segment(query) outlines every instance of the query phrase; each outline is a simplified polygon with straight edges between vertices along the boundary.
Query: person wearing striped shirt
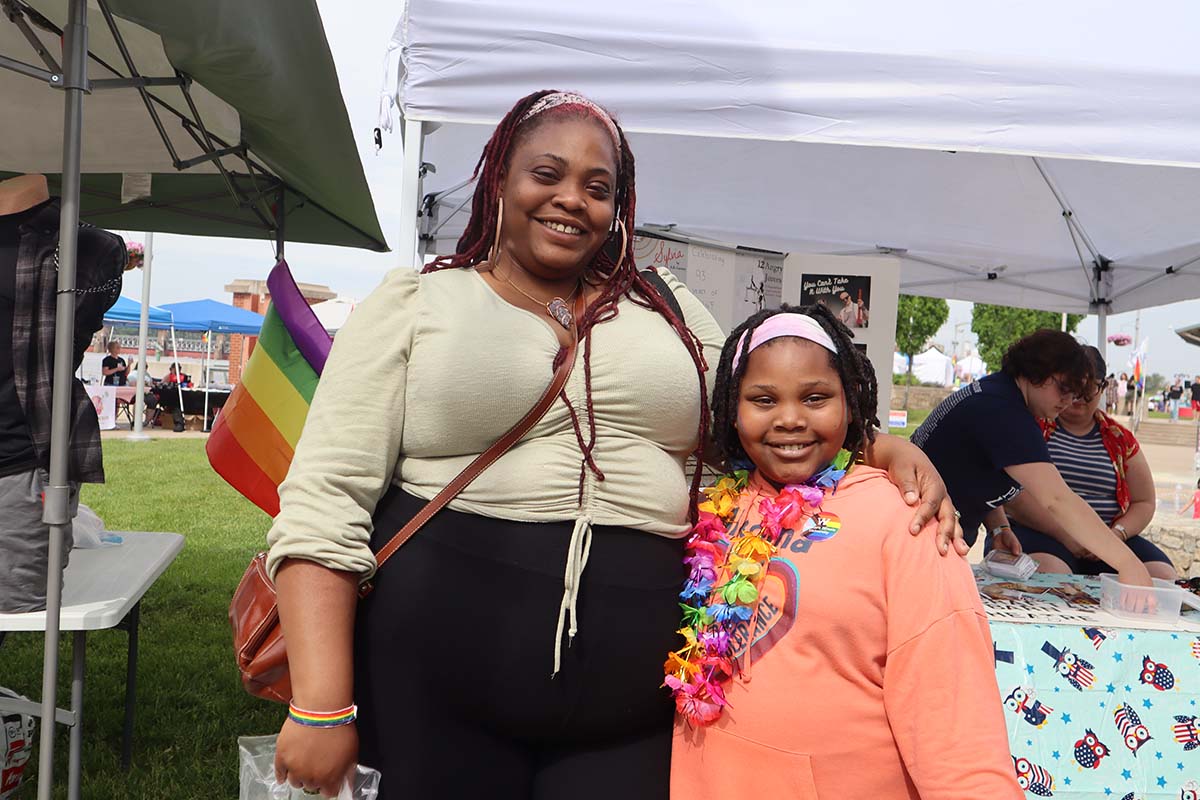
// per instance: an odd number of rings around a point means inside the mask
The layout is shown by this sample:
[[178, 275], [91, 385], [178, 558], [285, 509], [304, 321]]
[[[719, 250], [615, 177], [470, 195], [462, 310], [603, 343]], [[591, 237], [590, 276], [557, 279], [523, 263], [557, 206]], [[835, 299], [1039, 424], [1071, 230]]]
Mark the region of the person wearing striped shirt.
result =
[[[1107, 380], [1099, 380], [1091, 391], [1063, 411], [1055, 422], [1042, 425], [1052, 462], [1072, 491], [1079, 495], [1146, 566], [1152, 577], [1174, 581], [1178, 576], [1169, 558], [1157, 545], [1140, 535], [1153, 517], [1156, 505], [1154, 482], [1149, 465], [1134, 435], [1099, 409]], [[1022, 549], [1036, 559], [1042, 572], [1095, 575], [1116, 570], [1074, 542], [1065, 530], [1036, 503], [1024, 502], [1020, 496], [1005, 509]], [[1089, 345], [1085, 348], [1098, 376], [1106, 374], [1104, 360], [1098, 349]]]

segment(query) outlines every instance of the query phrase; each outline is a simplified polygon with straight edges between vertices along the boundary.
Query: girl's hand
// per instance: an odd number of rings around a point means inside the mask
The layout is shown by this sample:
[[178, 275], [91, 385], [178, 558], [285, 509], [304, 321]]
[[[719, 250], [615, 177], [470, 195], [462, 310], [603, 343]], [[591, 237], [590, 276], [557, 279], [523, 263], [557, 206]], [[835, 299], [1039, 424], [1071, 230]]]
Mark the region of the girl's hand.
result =
[[275, 763], [276, 782], [332, 798], [337, 797], [346, 778], [356, 766], [358, 754], [358, 738], [354, 723], [332, 728], [317, 728], [302, 726], [289, 719], [284, 722], [277, 741]]

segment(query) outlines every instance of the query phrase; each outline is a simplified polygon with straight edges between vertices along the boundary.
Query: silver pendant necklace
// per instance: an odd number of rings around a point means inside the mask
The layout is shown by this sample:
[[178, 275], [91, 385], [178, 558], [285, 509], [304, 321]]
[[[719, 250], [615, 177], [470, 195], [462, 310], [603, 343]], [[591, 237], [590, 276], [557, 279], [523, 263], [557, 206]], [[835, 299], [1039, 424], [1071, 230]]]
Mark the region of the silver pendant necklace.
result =
[[544, 307], [549, 316], [565, 329], [570, 330], [574, 321], [570, 303], [581, 287], [578, 283], [573, 291], [565, 298], [556, 296], [547, 302], [535, 297], [527, 292], [510, 279], [507, 275], [493, 269], [500, 278], [524, 296], [533, 302]]

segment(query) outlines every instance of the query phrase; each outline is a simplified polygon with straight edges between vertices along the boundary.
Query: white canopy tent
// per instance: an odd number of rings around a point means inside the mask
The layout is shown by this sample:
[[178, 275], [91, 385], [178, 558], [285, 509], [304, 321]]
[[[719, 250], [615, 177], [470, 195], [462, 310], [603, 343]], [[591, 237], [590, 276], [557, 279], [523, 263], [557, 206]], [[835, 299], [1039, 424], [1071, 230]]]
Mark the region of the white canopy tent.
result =
[[[934, 384], [945, 387], [952, 386], [954, 378], [954, 364], [951, 358], [935, 348], [930, 348], [912, 358], [912, 368], [914, 377], [922, 384]], [[906, 374], [908, 369], [908, 357], [898, 353], [893, 353], [893, 373], [898, 374]]]
[[715, 0], [611, 1], [602, 5], [549, 7], [533, 0], [506, 0], [469, 7], [456, 0], [409, 0], [394, 36], [381, 108], [381, 127], [390, 130], [399, 112], [406, 146], [400, 258], [408, 264], [418, 249], [450, 252], [465, 220], [460, 209], [473, 187], [465, 184], [492, 126], [518, 97], [547, 86], [582, 91], [613, 110], [629, 135], [637, 159], [639, 224], [644, 230], [787, 252], [888, 253], [902, 257], [901, 290], [909, 293], [1098, 315], [1102, 342], [1105, 315], [1200, 296], [1200, 104], [1194, 103], [1200, 60], [1191, 36], [1200, 26], [1200, 7], [1180, 0], [1153, 0], [1136, 13], [1114, 0], [1054, 6], [1029, 0], [969, 9], [947, 0], [823, 4], [770, 0], [730, 4]]

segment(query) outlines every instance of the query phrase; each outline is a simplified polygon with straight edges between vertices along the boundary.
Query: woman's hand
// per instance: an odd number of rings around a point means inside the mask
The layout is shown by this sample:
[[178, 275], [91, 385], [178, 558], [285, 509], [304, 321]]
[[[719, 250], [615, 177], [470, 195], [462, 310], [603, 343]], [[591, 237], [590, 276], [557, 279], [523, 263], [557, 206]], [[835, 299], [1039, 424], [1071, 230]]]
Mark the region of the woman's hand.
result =
[[302, 726], [288, 719], [284, 723], [277, 740], [275, 762], [276, 782], [330, 798], [337, 798], [344, 781], [356, 767], [358, 753], [358, 738], [354, 723], [332, 728], [318, 728]]
[[1021, 555], [1022, 549], [1019, 539], [1010, 528], [1005, 528], [993, 536], [992, 545], [992, 550], [1003, 550], [1010, 553], [1015, 556]]
[[951, 543], [960, 555], [965, 556], [970, 549], [963, 537], [963, 533], [945, 485], [936, 469], [923, 451], [909, 442], [891, 435], [879, 434], [867, 454], [867, 464], [888, 471], [890, 480], [900, 489], [906, 503], [917, 508], [910, 525], [910, 532], [916, 536], [927, 522], [936, 516], [938, 522], [937, 545], [940, 553], [944, 555], [949, 552]]

